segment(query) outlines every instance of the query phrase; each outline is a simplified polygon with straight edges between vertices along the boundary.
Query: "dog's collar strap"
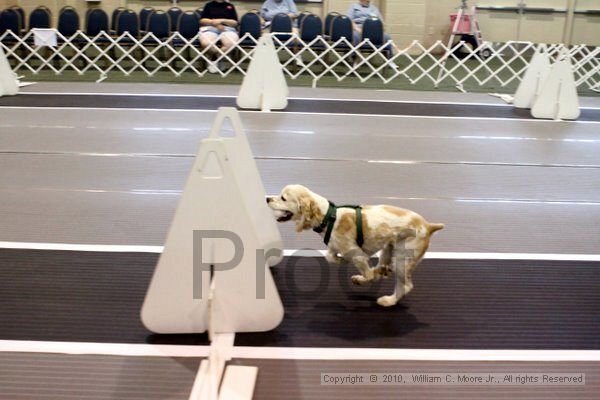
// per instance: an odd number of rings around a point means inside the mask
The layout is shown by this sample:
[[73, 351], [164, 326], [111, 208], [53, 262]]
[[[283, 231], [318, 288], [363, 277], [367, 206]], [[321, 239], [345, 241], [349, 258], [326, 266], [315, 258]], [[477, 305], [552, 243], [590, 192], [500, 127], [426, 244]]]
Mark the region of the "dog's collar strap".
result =
[[313, 229], [316, 233], [322, 233], [326, 229], [324, 240], [325, 244], [328, 244], [336, 218], [337, 208], [333, 202], [329, 201], [329, 206], [325, 216], [322, 222], [318, 227]]
[[362, 207], [355, 205], [346, 205], [336, 206], [333, 202], [329, 201], [329, 206], [326, 214], [322, 222], [318, 227], [313, 229], [316, 233], [322, 233], [325, 229], [324, 243], [328, 245], [336, 219], [337, 209], [340, 208], [351, 208], [355, 209], [356, 215], [356, 224], [357, 236], [356, 240], [359, 247], [362, 247], [364, 240], [362, 225]]

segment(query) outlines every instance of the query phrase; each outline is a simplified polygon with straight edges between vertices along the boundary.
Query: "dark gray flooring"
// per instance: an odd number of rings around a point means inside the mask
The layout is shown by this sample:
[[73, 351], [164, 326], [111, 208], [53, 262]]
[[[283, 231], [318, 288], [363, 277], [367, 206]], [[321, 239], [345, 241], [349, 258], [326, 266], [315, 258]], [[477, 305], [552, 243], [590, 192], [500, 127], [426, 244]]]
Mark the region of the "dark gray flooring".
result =
[[[338, 114], [385, 115], [435, 116], [448, 117], [506, 118], [533, 119], [529, 110], [506, 107], [500, 107], [487, 105], [433, 104], [396, 102], [384, 103], [373, 101], [355, 101], [314, 99], [310, 100], [298, 99], [289, 99], [286, 112]], [[235, 107], [235, 97], [203, 97], [158, 96], [148, 95], [143, 96], [129, 95], [122, 95], [116, 96], [107, 94], [99, 95], [63, 94], [37, 94], [23, 93], [18, 96], [7, 96], [0, 99], [0, 107], [6, 106], [88, 108], [159, 109], [182, 109], [215, 110], [221, 107]], [[600, 110], [583, 108], [578, 121], [600, 121]]]
[[[600, 321], [596, 317], [600, 302], [600, 281], [597, 263], [439, 260], [425, 260], [414, 275], [415, 290], [396, 307], [384, 309], [375, 304], [376, 297], [392, 292], [392, 281], [388, 280], [365, 287], [355, 287], [350, 282], [350, 276], [356, 273], [353, 267], [328, 266], [321, 258], [287, 258], [272, 270], [287, 313], [282, 324], [271, 332], [237, 334], [236, 345], [310, 347], [434, 348], [511, 349], [600, 349]], [[22, 340], [186, 344], [207, 344], [206, 335], [152, 335], [139, 323], [139, 312], [158, 254], [105, 253], [17, 250], [0, 250], [0, 339]]]

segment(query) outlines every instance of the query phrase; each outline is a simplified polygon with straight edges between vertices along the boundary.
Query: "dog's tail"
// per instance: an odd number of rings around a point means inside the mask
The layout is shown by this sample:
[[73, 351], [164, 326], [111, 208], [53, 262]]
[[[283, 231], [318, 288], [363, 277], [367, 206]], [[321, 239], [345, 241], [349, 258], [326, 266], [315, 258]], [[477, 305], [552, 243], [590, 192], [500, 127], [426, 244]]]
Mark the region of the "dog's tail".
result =
[[442, 229], [446, 226], [445, 225], [440, 223], [428, 223], [428, 230], [430, 234]]

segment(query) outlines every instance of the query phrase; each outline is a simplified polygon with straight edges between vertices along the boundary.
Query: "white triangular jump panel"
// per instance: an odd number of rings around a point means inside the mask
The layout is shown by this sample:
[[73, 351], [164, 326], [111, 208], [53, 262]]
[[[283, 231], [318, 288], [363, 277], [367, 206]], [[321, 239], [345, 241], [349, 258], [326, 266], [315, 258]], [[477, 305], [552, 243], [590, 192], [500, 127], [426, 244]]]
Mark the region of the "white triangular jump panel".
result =
[[[237, 112], [234, 108], [221, 108], [208, 138], [202, 141], [166, 239], [165, 246], [151, 281], [141, 313], [142, 322], [150, 330], [157, 333], [200, 333], [210, 329], [216, 333], [251, 332], [267, 331], [275, 328], [283, 319], [283, 307], [268, 265], [257, 263], [256, 250], [282, 249], [283, 245], [276, 222], [265, 200], [265, 191]], [[226, 238], [206, 238], [194, 249], [194, 231], [200, 231], [231, 232], [238, 236], [243, 247], [243, 255], [235, 248], [234, 241]], [[219, 133], [226, 117], [230, 120], [235, 132], [235, 137], [220, 137]], [[214, 289], [210, 313], [208, 299], [210, 280], [209, 264], [215, 264], [213, 281]], [[239, 258], [237, 266], [224, 270], [219, 265], [235, 259], [236, 254]], [[194, 286], [194, 269], [201, 263], [200, 269]], [[280, 262], [280, 258], [270, 259], [270, 265]], [[201, 275], [201, 285], [197, 280]]]
[[0, 47], [0, 96], [7, 95], [16, 95], [19, 90], [19, 86], [17, 78], [13, 71], [11, 69], [5, 54], [1, 46]]
[[579, 117], [580, 111], [577, 91], [572, 66], [569, 57], [565, 56], [562, 60], [556, 61], [553, 65], [549, 75], [544, 84], [541, 92], [534, 104], [531, 111], [533, 117], [537, 118], [574, 120]]
[[515, 94], [513, 103], [516, 108], [532, 108], [536, 98], [538, 97], [549, 74], [551, 68], [549, 56], [544, 45], [539, 45], [519, 86]]
[[259, 109], [263, 111], [278, 110], [285, 109], [288, 103], [289, 89], [286, 82], [282, 66], [280, 62], [272, 39], [269, 34], [264, 34], [259, 40], [255, 50], [254, 55], [240, 89], [237, 99], [237, 106], [244, 109]]

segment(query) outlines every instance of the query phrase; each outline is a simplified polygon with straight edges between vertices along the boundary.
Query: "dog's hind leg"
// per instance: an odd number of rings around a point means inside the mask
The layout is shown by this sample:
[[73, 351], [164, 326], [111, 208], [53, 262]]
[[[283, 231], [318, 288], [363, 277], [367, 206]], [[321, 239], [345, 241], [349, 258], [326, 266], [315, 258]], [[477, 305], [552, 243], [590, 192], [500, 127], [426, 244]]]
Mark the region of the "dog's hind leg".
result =
[[392, 261], [394, 247], [394, 243], [389, 243], [382, 249], [377, 266], [375, 267], [373, 271], [375, 275], [374, 278], [377, 280], [381, 278], [388, 278], [392, 274], [393, 270], [393, 259]]
[[393, 259], [396, 278], [394, 294], [380, 297], [377, 301], [379, 305], [387, 307], [395, 305], [399, 300], [411, 291], [413, 287], [412, 278], [412, 273], [421, 260], [428, 246], [428, 238], [412, 237], [397, 242], [394, 248], [394, 255]]

